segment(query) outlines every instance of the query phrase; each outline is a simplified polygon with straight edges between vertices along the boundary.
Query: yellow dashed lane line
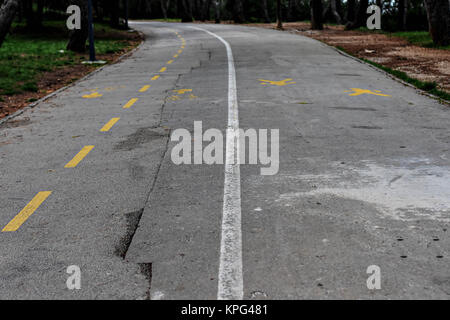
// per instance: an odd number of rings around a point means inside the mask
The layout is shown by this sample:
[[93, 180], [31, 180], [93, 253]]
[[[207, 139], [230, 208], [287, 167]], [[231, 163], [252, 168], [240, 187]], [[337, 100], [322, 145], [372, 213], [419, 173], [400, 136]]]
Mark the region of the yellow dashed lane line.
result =
[[21, 226], [39, 207], [51, 194], [51, 191], [44, 191], [39, 193], [25, 206], [26, 207], [15, 216], [4, 228], [1, 232], [13, 232], [18, 230]]
[[139, 99], [137, 98], [132, 98], [134, 99], [130, 99], [123, 107], [124, 109], [128, 109], [132, 107]]
[[142, 88], [138, 91], [142, 93], [147, 91], [151, 86], [152, 85], [146, 85], [142, 87]]
[[[42, 204], [52, 193], [52, 191], [42, 191], [37, 194], [7, 225], [3, 228], [2, 232], [13, 232], [18, 230], [27, 220]], [[65, 165], [65, 168], [75, 168], [96, 146], [85, 146], [74, 158]], [[103, 132], [108, 132], [121, 118], [113, 118], [107, 123], [106, 123], [100, 131]], [[174, 33], [181, 39], [182, 43], [181, 49], [172, 57], [175, 59], [179, 57], [185, 47], [186, 42], [184, 38], [176, 32]], [[122, 107], [125, 109], [131, 108], [139, 99], [137, 98], [132, 98]], [[138, 92], [146, 92], [152, 85], [144, 85]], [[161, 75], [156, 75], [151, 78], [152, 81], [158, 80]], [[162, 73], [167, 71], [167, 67], [162, 67], [159, 72]], [[175, 60], [169, 60], [167, 64], [172, 64]]]
[[66, 164], [65, 168], [74, 168], [91, 152], [94, 148], [94, 146], [85, 146], [73, 159]]
[[121, 119], [119, 118], [112, 118], [108, 123], [104, 125], [104, 127], [99, 131], [103, 132], [107, 132]]

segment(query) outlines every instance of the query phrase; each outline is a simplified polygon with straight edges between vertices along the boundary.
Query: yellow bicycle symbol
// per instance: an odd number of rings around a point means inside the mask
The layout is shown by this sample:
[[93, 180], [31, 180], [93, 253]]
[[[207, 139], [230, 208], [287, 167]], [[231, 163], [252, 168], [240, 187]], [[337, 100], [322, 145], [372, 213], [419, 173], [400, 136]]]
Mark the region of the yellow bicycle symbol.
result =
[[344, 91], [347, 93], [352, 92], [348, 95], [351, 96], [357, 96], [365, 94], [377, 95], [378, 96], [391, 97], [391, 95], [382, 94], [380, 90], [376, 90], [372, 91], [371, 90], [355, 88], [351, 88], [351, 91]]
[[260, 79], [257, 80], [260, 81], [262, 85], [270, 85], [281, 86], [285, 86], [291, 84], [296, 84], [296, 82], [291, 80], [294, 80], [290, 78], [279, 81], [275, 81]]

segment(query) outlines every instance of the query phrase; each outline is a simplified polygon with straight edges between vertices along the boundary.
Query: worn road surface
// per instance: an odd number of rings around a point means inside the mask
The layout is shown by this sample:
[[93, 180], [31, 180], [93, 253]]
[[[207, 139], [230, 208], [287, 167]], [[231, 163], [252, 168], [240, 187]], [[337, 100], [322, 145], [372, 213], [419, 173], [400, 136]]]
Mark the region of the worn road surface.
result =
[[[317, 41], [285, 32], [232, 25], [199, 25], [139, 22], [131, 25], [146, 35], [146, 42], [130, 57], [106, 68], [0, 126], [0, 245], [0, 299], [411, 299], [450, 299], [450, 108]], [[202, 121], [203, 130], [215, 128], [224, 132], [233, 125], [245, 129], [279, 129], [279, 172], [274, 175], [260, 175], [264, 164], [235, 166], [228, 164], [175, 164], [170, 156], [177, 143], [169, 138], [176, 129], [194, 130], [194, 121]], [[372, 290], [367, 287], [368, 266], [379, 266], [382, 288]], [[81, 289], [68, 290], [77, 280], [65, 271], [72, 265], [81, 269]], [[234, 151], [224, 139], [224, 157]]]

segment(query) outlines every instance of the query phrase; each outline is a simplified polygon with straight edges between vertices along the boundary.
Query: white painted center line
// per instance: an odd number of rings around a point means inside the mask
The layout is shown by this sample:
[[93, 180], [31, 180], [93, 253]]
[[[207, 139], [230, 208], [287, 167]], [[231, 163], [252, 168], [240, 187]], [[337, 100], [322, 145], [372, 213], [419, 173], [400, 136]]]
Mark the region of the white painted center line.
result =
[[232, 50], [228, 42], [221, 37], [207, 30], [196, 27], [190, 27], [207, 33], [221, 41], [226, 47], [228, 59], [228, 122], [226, 142], [226, 153], [225, 170], [224, 193], [220, 261], [219, 272], [218, 295], [218, 300], [243, 300], [243, 295], [242, 232], [241, 223], [241, 197], [240, 166], [237, 158], [239, 154], [239, 122], [236, 77], [235, 68]]

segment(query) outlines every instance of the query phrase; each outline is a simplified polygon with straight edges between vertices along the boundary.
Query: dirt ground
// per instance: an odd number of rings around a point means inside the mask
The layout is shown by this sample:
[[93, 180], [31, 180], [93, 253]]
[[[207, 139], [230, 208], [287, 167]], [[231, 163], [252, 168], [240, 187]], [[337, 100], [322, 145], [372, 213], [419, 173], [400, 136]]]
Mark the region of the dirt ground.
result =
[[[25, 92], [10, 96], [3, 95], [1, 97], [3, 101], [0, 101], [0, 119], [6, 117], [38, 100], [55, 91], [83, 77], [97, 68], [89, 65], [79, 64], [80, 65], [75, 65], [56, 68], [55, 70], [48, 72], [42, 73], [38, 79], [38, 92]], [[141, 35], [134, 33], [130, 33], [126, 40], [127, 40], [128, 44], [126, 48], [120, 52], [108, 54], [97, 55], [96, 59], [106, 61], [110, 64], [116, 62], [122, 55], [136, 47], [140, 44], [142, 40]], [[85, 54], [80, 56], [87, 56]]]
[[[310, 23], [284, 23], [283, 26], [286, 31], [305, 35], [324, 42], [330, 45], [343, 48], [346, 51], [359, 58], [364, 58], [390, 68], [402, 71], [406, 73], [411, 77], [424, 81], [436, 82], [440, 89], [450, 93], [450, 50], [443, 50], [421, 47], [410, 44], [404, 39], [396, 37], [391, 37], [387, 35], [357, 31], [344, 31], [344, 26], [326, 26], [324, 30], [320, 31], [316, 31], [310, 30]], [[251, 24], [251, 26], [270, 28], [275, 28], [275, 24]]]

